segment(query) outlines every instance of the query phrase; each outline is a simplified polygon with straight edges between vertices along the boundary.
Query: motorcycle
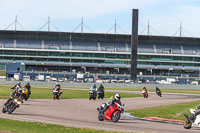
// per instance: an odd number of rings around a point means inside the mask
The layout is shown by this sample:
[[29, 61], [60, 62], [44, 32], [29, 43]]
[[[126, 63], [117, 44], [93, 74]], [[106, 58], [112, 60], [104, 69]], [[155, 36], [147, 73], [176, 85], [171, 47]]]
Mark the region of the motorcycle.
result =
[[18, 97], [14, 98], [11, 98], [7, 101], [9, 102], [6, 102], [3, 106], [2, 113], [4, 113], [8, 112], [8, 114], [11, 114], [15, 109], [20, 107], [20, 103], [21, 104], [24, 102]]
[[189, 129], [193, 127], [200, 127], [200, 114], [199, 114], [195, 117], [194, 117], [197, 110], [198, 109], [190, 109], [190, 111], [192, 114], [192, 116], [190, 116], [186, 114], [183, 115], [187, 118], [186, 119], [184, 122], [184, 125], [183, 125], [185, 129]]
[[162, 97], [162, 92], [160, 90], [156, 90], [156, 94], [161, 97]]
[[60, 98], [61, 93], [62, 95], [62, 90], [57, 88], [54, 88], [53, 91], [53, 97], [55, 101], [56, 99], [59, 100]]
[[103, 99], [104, 97], [104, 91], [99, 91], [97, 92], [98, 96], [98, 99], [101, 99], [99, 98]]
[[124, 105], [121, 105], [115, 102], [113, 103], [116, 105], [112, 106], [110, 105], [108, 109], [104, 112], [103, 113], [104, 106], [105, 108], [105, 103], [103, 104], [102, 105], [100, 108], [97, 108], [98, 113], [99, 112], [98, 116], [98, 120], [100, 121], [107, 120], [112, 120], [114, 122], [118, 122], [119, 118], [120, 120], [121, 114], [122, 113], [124, 112]]
[[144, 98], [148, 98], [148, 92], [144, 90], [142, 92]]
[[96, 100], [97, 93], [96, 90], [91, 89], [93, 90], [91, 90], [90, 88], [89, 93], [89, 100], [93, 99]]

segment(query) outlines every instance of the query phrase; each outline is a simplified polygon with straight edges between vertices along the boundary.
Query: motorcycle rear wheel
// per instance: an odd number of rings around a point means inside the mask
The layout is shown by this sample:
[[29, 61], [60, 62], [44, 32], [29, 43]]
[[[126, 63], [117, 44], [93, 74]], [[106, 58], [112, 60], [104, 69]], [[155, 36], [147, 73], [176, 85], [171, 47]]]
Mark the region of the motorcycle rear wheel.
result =
[[185, 129], [190, 129], [192, 126], [192, 124], [188, 119], [184, 121], [184, 125], [183, 125]]
[[120, 118], [120, 112], [117, 112], [115, 115], [115, 111], [112, 116], [112, 121], [114, 122], [118, 122], [118, 121]]
[[92, 98], [91, 94], [89, 97], [89, 100], [93, 99]]
[[94, 96], [93, 94], [93, 98], [95, 101], [97, 96], [95, 94]]

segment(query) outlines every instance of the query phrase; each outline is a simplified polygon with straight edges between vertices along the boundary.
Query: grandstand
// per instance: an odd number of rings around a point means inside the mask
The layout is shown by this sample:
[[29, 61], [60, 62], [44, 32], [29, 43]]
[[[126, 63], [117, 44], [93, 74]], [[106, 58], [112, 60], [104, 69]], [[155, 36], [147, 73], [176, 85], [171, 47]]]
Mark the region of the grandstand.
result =
[[[114, 74], [129, 75], [130, 71], [131, 57], [131, 35], [113, 34], [82, 33], [61, 32], [29, 31], [16, 31], [0, 30], [0, 69], [6, 69], [6, 63], [21, 63], [25, 66], [20, 71], [35, 72], [39, 71], [48, 72], [59, 72], [72, 73], [72, 71], [81, 72], [85, 72], [105, 74], [105, 73]], [[200, 38], [177, 37], [163, 36], [154, 36], [138, 35], [138, 75], [142, 75], [185, 76], [199, 77], [200, 71]]]

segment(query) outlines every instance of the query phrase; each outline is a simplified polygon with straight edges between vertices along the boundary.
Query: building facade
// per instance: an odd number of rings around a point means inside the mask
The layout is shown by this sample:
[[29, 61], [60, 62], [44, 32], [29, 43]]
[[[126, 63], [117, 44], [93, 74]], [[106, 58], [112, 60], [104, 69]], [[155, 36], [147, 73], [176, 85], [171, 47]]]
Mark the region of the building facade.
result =
[[[0, 30], [0, 69], [6, 69], [6, 63], [19, 63], [23, 64], [22, 71], [28, 71], [59, 72], [65, 72], [70, 73], [73, 71], [85, 73], [85, 72], [106, 74], [105, 73], [113, 74], [130, 75], [131, 53], [131, 35], [108, 34], [86, 33], [55, 32], [19, 31], [10, 31]], [[199, 77], [200, 73], [200, 38], [171, 37], [167, 36], [150, 36], [138, 35], [138, 51], [137, 55], [138, 62], [137, 66], [138, 70], [138, 75], [179, 76], [188, 76]]]

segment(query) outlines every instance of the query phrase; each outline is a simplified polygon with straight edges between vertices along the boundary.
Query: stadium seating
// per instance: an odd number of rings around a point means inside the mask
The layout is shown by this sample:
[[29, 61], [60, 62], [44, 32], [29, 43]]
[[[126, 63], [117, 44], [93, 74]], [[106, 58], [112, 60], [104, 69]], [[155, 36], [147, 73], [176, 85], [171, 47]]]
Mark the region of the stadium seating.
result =
[[97, 42], [77, 42], [73, 41], [72, 44], [72, 50], [77, 50], [92, 51], [98, 51], [98, 47]]
[[[46, 49], [66, 50], [74, 50], [93, 51], [99, 51], [118, 52], [131, 52], [131, 44], [128, 44], [128, 48], [126, 44], [121, 42], [119, 43], [105, 42], [99, 42], [100, 49], [99, 47], [98, 49], [98, 42], [90, 42], [72, 41], [72, 44], [70, 48], [70, 44], [69, 40], [45, 40], [44, 39], [42, 43], [42, 40], [32, 39], [15, 39], [17, 40], [11, 39], [0, 39], [0, 47], [9, 48], [15, 48], [13, 47], [20, 48], [28, 48], [41, 49], [42, 47]], [[200, 46], [198, 45], [183, 45], [179, 44], [175, 45], [159, 44], [139, 44], [138, 47], [138, 52], [141, 53], [149, 53], [168, 54], [179, 54], [196, 55], [200, 55]], [[44, 46], [41, 44], [44, 43]]]
[[157, 53], [166, 54], [181, 54], [181, 45], [174, 45], [160, 44], [156, 44], [156, 49]]
[[16, 42], [16, 48], [28, 48], [41, 49], [42, 48], [41, 41], [42, 40], [32, 40], [28, 39], [30, 40], [21, 39], [17, 39]]
[[69, 41], [65, 40], [67, 41], [61, 40], [44, 40], [44, 48], [46, 49], [50, 49], [65, 50], [69, 50], [70, 48]]
[[195, 54], [194, 51], [194, 46], [193, 45], [189, 46], [191, 45], [183, 45], [184, 53], [185, 54], [194, 55]]
[[200, 46], [196, 45], [183, 45], [184, 49], [184, 54], [189, 54], [196, 55], [200, 55]]
[[8, 48], [13, 48], [14, 46], [14, 40], [12, 39], [0, 39], [0, 44], [3, 44], [3, 47]]
[[102, 42], [100, 43], [101, 49], [101, 51], [118, 52], [126, 52], [126, 44], [124, 43], [112, 43], [108, 42], [104, 43], [106, 42]]
[[154, 53], [153, 44], [139, 44], [138, 47], [138, 52], [141, 53]]

